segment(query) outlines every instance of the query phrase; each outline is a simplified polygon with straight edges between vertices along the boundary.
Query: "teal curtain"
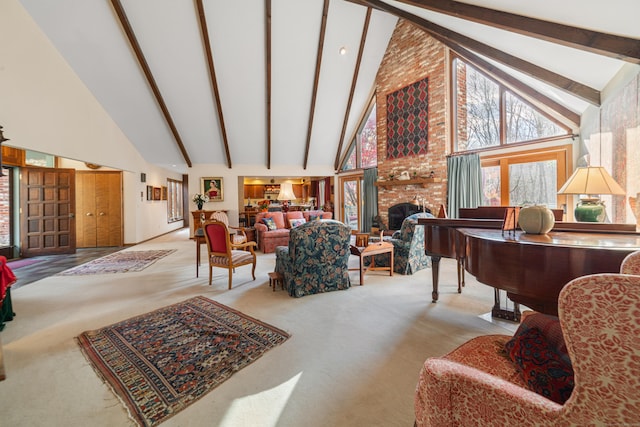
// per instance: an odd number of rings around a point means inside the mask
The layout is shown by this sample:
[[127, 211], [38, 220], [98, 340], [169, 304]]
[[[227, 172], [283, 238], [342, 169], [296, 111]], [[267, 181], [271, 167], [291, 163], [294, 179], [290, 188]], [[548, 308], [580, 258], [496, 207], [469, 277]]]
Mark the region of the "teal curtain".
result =
[[362, 231], [367, 232], [371, 230], [373, 219], [378, 213], [377, 206], [378, 208], [378, 195], [377, 188], [375, 185], [377, 178], [377, 168], [370, 168], [364, 170], [363, 190]]
[[447, 187], [448, 201], [447, 211], [449, 218], [458, 218], [459, 208], [476, 208], [482, 203], [481, 174], [480, 156], [476, 153], [471, 154], [450, 156], [447, 159], [447, 176], [448, 182]]

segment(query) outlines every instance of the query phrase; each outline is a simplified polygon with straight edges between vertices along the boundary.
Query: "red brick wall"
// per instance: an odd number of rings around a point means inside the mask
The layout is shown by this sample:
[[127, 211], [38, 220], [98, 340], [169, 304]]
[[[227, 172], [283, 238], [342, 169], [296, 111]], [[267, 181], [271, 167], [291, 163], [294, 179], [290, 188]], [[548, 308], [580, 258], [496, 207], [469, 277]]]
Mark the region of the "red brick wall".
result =
[[[425, 199], [427, 207], [436, 215], [441, 204], [446, 204], [446, 155], [448, 151], [448, 98], [447, 57], [445, 46], [405, 20], [400, 20], [393, 34], [376, 78], [378, 155], [378, 175], [388, 180], [391, 173], [398, 174], [406, 169], [413, 177], [413, 171], [424, 174], [433, 171], [436, 178], [442, 178], [444, 182], [429, 184], [426, 188], [416, 185], [400, 185], [386, 188], [378, 187], [378, 211], [387, 224], [387, 210], [391, 205], [410, 201], [417, 195]], [[386, 99], [387, 95], [426, 77], [428, 78], [428, 119], [429, 125], [427, 154], [386, 160], [387, 137], [386, 120]]]

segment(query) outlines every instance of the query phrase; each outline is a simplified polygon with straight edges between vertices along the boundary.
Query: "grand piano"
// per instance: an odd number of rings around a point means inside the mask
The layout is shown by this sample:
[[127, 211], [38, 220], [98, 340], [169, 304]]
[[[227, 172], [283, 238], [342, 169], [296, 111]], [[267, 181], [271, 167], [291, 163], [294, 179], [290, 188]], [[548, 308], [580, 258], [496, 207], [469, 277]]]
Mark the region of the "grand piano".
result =
[[[619, 272], [621, 261], [630, 253], [640, 249], [640, 235], [633, 224], [572, 223], [559, 221], [549, 233], [542, 235], [527, 234], [519, 230], [502, 232], [502, 218], [478, 218], [449, 219], [443, 218], [419, 218], [418, 224], [425, 226], [425, 253], [432, 258], [432, 302], [438, 301], [439, 263], [442, 256], [458, 260], [458, 291], [464, 283], [464, 269], [480, 282], [506, 292], [509, 299], [516, 303], [544, 313], [557, 315], [557, 302], [560, 291], [565, 284], [576, 277], [596, 273]], [[494, 306], [492, 313], [504, 318], [502, 308]], [[514, 320], [518, 320], [517, 308]]]

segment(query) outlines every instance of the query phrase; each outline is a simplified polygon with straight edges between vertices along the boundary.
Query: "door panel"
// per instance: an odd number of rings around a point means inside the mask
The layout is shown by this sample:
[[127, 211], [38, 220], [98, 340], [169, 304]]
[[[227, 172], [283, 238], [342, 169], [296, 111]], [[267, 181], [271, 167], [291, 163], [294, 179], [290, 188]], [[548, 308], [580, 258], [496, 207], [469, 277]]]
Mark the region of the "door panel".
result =
[[21, 203], [21, 253], [22, 257], [53, 254], [75, 253], [75, 222], [74, 218], [75, 206], [75, 169], [27, 168], [22, 168], [20, 181]]
[[121, 172], [104, 172], [78, 171], [77, 176], [77, 193], [76, 203], [78, 207], [78, 220], [77, 224], [78, 236], [78, 247], [93, 247], [122, 246], [123, 242], [122, 209], [122, 177]]

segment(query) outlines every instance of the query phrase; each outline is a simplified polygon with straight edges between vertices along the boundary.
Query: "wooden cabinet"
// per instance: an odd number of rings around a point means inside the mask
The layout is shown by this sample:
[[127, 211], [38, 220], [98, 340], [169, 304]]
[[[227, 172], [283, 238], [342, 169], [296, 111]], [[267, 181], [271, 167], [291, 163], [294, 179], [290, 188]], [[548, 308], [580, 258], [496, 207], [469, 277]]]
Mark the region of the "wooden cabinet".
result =
[[190, 231], [190, 238], [193, 238], [195, 229], [196, 230], [202, 226], [202, 217], [206, 220], [210, 218], [212, 213], [217, 212], [223, 212], [227, 213], [227, 210], [197, 210], [191, 212], [193, 219], [192, 223], [192, 227]]
[[263, 199], [264, 197], [264, 186], [262, 185], [244, 185], [244, 198], [259, 199]]
[[302, 199], [304, 198], [303, 193], [303, 185], [301, 184], [293, 184], [292, 187], [294, 193], [296, 197], [296, 199]]
[[2, 162], [4, 165], [17, 166], [25, 166], [25, 151], [21, 149], [6, 146], [2, 146], [1, 149], [2, 158]]
[[76, 230], [77, 248], [123, 246], [122, 185], [122, 172], [103, 172], [77, 171], [76, 176]]

